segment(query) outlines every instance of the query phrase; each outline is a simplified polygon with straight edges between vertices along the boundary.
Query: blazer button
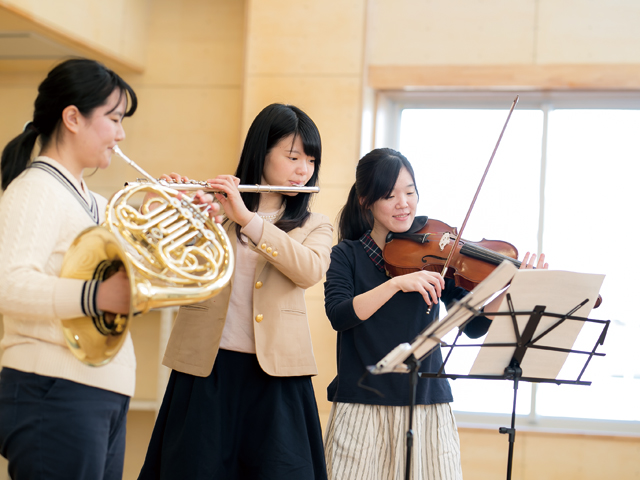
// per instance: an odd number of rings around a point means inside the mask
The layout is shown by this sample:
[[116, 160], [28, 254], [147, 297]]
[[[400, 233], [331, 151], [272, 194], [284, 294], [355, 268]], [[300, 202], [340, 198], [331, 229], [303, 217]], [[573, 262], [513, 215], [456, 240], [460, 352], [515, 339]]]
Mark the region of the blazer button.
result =
[[264, 242], [261, 246], [261, 247], [264, 251], [267, 247], [267, 246]]
[[278, 253], [277, 251], [273, 251], [272, 255], [273, 257], [277, 257]]
[[259, 323], [263, 320], [263, 316], [262, 314], [258, 314], [255, 318], [255, 320], [258, 324]]
[[263, 282], [259, 281], [257, 281], [255, 285], [256, 290], [257, 289], [259, 289], [263, 286]]
[[270, 247], [269, 246], [266, 250], [267, 253], [271, 253], [272, 252], [272, 248]]

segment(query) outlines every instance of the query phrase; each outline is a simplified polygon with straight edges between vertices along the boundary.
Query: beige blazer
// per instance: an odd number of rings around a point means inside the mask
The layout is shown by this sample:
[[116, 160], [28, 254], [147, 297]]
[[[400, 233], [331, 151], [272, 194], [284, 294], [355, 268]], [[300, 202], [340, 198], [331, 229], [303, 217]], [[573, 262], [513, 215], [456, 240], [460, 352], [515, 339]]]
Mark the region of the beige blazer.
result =
[[[333, 228], [327, 216], [312, 213], [305, 225], [286, 233], [268, 222], [264, 222], [262, 235], [257, 245], [248, 239], [248, 247], [260, 254], [255, 272], [253, 298], [253, 320], [257, 357], [262, 369], [268, 374], [274, 376], [297, 376], [317, 374], [304, 298], [305, 289], [320, 281], [328, 268], [333, 237]], [[229, 285], [214, 297], [199, 304], [181, 307], [171, 334], [163, 361], [167, 367], [188, 374], [205, 377], [211, 373], [218, 350], [224, 326], [233, 282], [233, 278]], [[236, 223], [228, 222], [225, 226], [235, 255], [236, 245]]]

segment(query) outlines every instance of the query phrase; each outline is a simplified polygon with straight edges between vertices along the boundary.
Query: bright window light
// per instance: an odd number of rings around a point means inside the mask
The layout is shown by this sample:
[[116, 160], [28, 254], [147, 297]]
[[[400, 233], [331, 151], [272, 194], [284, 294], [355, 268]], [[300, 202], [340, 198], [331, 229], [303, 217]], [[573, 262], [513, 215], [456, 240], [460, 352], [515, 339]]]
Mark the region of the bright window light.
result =
[[544, 239], [544, 251], [553, 252], [553, 268], [606, 274], [601, 293], [603, 304], [592, 312], [591, 318], [613, 320], [602, 350], [607, 356], [593, 362], [586, 371], [586, 379], [593, 382], [590, 387], [540, 385], [538, 393], [538, 411], [540, 415], [640, 421], [640, 350], [637, 346], [640, 331], [639, 310], [634, 306], [640, 282], [632, 274], [640, 265], [637, 255], [628, 255], [630, 243], [640, 234], [640, 223], [638, 219], [638, 180], [640, 176], [640, 110], [585, 110], [563, 109], [550, 112]]
[[[602, 290], [603, 306], [592, 311], [589, 318], [611, 321], [605, 344], [597, 349], [607, 357], [596, 357], [590, 363], [582, 380], [593, 381], [591, 386], [539, 384], [520, 383], [517, 413], [537, 418], [557, 417], [640, 422], [640, 348], [636, 345], [640, 334], [640, 314], [635, 302], [640, 282], [633, 275], [640, 265], [631, 245], [640, 234], [638, 184], [640, 172], [640, 110], [563, 108], [541, 101], [537, 107], [529, 105], [514, 111], [463, 236], [468, 241], [478, 241], [484, 238], [508, 241], [518, 248], [521, 259], [526, 251], [544, 251], [553, 269], [606, 274]], [[413, 164], [420, 195], [418, 213], [460, 228], [506, 118], [508, 110], [483, 107], [465, 108], [462, 97], [455, 106], [401, 108], [397, 147]], [[454, 393], [454, 409], [461, 412], [512, 413], [513, 382], [458, 379], [451, 382]], [[448, 373], [466, 373], [476, 353], [472, 348], [461, 349], [448, 362]], [[593, 333], [588, 326], [578, 339], [579, 345], [594, 346], [584, 339]], [[577, 360], [571, 359], [560, 375], [575, 371]]]
[[[418, 213], [443, 221], [451, 226], [460, 228], [492, 153], [507, 116], [508, 110], [422, 109], [405, 109], [402, 114], [401, 123], [400, 150], [411, 162], [415, 172], [420, 195]], [[535, 250], [538, 226], [540, 158], [542, 130], [542, 111], [524, 110], [514, 112], [475, 206], [463, 236], [466, 240], [479, 241], [483, 238], [504, 240], [515, 245], [520, 251]]]

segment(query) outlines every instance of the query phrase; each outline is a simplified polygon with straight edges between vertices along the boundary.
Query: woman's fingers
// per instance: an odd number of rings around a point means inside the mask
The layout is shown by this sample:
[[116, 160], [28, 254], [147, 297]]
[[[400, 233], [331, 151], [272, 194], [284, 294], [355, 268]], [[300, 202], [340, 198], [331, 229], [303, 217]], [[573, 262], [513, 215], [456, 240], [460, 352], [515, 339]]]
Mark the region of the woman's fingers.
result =
[[213, 195], [206, 193], [202, 190], [198, 190], [193, 198], [193, 203], [200, 205], [204, 205], [205, 207], [201, 209], [203, 213], [206, 212], [209, 216], [211, 218], [218, 223], [222, 223], [222, 216], [218, 215], [220, 210], [220, 206], [214, 199]]
[[172, 172], [169, 176], [172, 180], [178, 183], [185, 183], [189, 181], [189, 178], [185, 176], [183, 176], [175, 172]]
[[549, 265], [545, 261], [545, 254], [541, 254], [536, 268], [541, 269], [548, 269]]
[[214, 199], [213, 195], [206, 193], [202, 190], [197, 190], [194, 196], [194, 203], [199, 204], [209, 204], [213, 203]]
[[424, 289], [418, 292], [422, 295], [424, 300], [426, 304], [430, 306], [432, 305], [432, 301], [430, 296], [428, 292]]
[[436, 293], [435, 288], [430, 284], [428, 284], [423, 286], [420, 292], [422, 295], [425, 301], [428, 305], [437, 304], [438, 302], [438, 297]]
[[432, 298], [437, 302], [437, 299], [441, 297], [444, 286], [444, 280], [440, 274], [433, 272], [420, 272], [426, 274], [426, 278], [427, 284], [432, 288], [429, 290], [432, 294]]
[[234, 186], [233, 181], [226, 178], [227, 176], [219, 176], [213, 179], [208, 179], [207, 182], [212, 189], [217, 192], [223, 193], [228, 196], [233, 194], [238, 190]]
[[207, 180], [208, 183], [225, 182], [226, 182], [233, 184], [238, 185], [240, 184], [240, 180], [239, 178], [232, 175], [218, 175], [217, 177], [210, 179]]
[[242, 226], [246, 225], [253, 217], [254, 213], [249, 211], [246, 207], [242, 198], [241, 194], [238, 189], [240, 179], [232, 175], [220, 175], [212, 179], [208, 179], [207, 181], [215, 192], [215, 197], [222, 206], [227, 217], [234, 222]]
[[130, 292], [129, 281], [125, 271], [119, 270], [118, 272], [99, 284], [96, 299], [98, 309], [103, 311], [121, 314], [126, 314], [129, 312]]
[[524, 257], [519, 268], [522, 269], [530, 269], [534, 268], [534, 263], [537, 256], [536, 254], [532, 254], [529, 252], [527, 252]]
[[169, 183], [176, 183], [178, 184], [185, 183], [189, 182], [189, 178], [185, 176], [181, 176], [181, 175], [175, 172], [170, 173], [172, 174], [162, 174], [158, 179], [163, 180]]
[[541, 254], [537, 262], [536, 263], [537, 254], [530, 254], [530, 252], [527, 252], [524, 257], [519, 268], [522, 269], [535, 269], [533, 268], [542, 269], [548, 269], [549, 264], [545, 262], [545, 254]]

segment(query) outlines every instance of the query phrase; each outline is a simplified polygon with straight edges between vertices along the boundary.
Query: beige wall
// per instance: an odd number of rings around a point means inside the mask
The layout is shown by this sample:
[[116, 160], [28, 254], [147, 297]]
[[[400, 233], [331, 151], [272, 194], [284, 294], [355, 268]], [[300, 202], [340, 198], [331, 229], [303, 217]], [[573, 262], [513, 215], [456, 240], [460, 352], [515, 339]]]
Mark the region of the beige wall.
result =
[[[558, 480], [615, 479], [636, 480], [640, 478], [640, 442], [638, 438], [540, 433], [517, 431], [514, 449], [512, 476], [513, 480]], [[462, 465], [465, 480], [492, 480], [504, 478], [507, 469], [508, 451], [507, 435], [501, 435], [496, 430], [460, 429]]]
[[538, 64], [583, 64], [640, 63], [640, 51], [637, 47], [640, 37], [637, 21], [640, 17], [640, 4], [633, 0], [598, 1], [576, 0], [505, 0], [452, 2], [447, 0], [372, 0], [372, 14], [371, 65], [467, 65]]
[[106, 57], [116, 60], [123, 66], [137, 70], [144, 68], [147, 43], [147, 25], [151, 0], [111, 0], [107, 2], [78, 0], [0, 0], [0, 7], [4, 10], [15, 14], [10, 22], [2, 25], [2, 30], [24, 30], [23, 19], [30, 22], [28, 30], [40, 32], [74, 48], [89, 49], [94, 53], [98, 52]]
[[[98, 0], [67, 3], [78, 6], [67, 19], [51, 6], [60, 2], [1, 0], [0, 4], [38, 15], [38, 22], [74, 38], [111, 64], [135, 87], [140, 99], [139, 111], [125, 122], [127, 137], [121, 149], [154, 175], [175, 170], [197, 179], [233, 171], [245, 132], [258, 111], [270, 102], [293, 103], [307, 112], [319, 126], [324, 141], [320, 191], [313, 208], [334, 219], [354, 178], [355, 166], [361, 150], [369, 147], [376, 88], [402, 88], [407, 85], [454, 85], [464, 71], [464, 85], [503, 85], [505, 72], [519, 73], [516, 81], [527, 84], [538, 70], [523, 69], [555, 67], [570, 73], [544, 76], [551, 86], [576, 75], [575, 64], [593, 73], [606, 63], [620, 69], [611, 82], [618, 85], [634, 76], [640, 64], [637, 22], [640, 12], [635, 0], [478, 0], [458, 2], [447, 0], [298, 0], [162, 0], [113, 3], [114, 9], [106, 9]], [[514, 478], [639, 478], [639, 439], [517, 433]], [[0, 61], [0, 101], [10, 115], [0, 116], [0, 143], [5, 144], [30, 117], [36, 86], [50, 66], [3, 69]], [[464, 475], [468, 479], [496, 478], [505, 473], [507, 440], [493, 430], [461, 430]], [[335, 336], [324, 314], [322, 284], [308, 290], [307, 303], [320, 374], [313, 380], [323, 421], [330, 411], [325, 389], [335, 373]], [[132, 328], [139, 364], [136, 400], [153, 400], [157, 391], [158, 314], [135, 319]], [[136, 478], [154, 420], [153, 411], [130, 411], [125, 478]], [[108, 196], [135, 173], [114, 158], [112, 167], [89, 178], [90, 187]], [[130, 19], [145, 27], [135, 36], [118, 21], [125, 9], [137, 8]], [[109, 39], [95, 19], [100, 15], [115, 19], [115, 37]], [[379, 86], [381, 72], [389, 83]], [[598, 464], [594, 452], [605, 452]]]
[[[168, 0], [155, 0], [150, 8], [147, 60], [143, 74], [125, 73], [124, 77], [134, 88], [139, 98], [139, 109], [134, 116], [124, 120], [127, 137], [121, 144], [123, 152], [154, 176], [176, 171], [191, 178], [204, 179], [233, 171], [238, 159], [241, 145], [241, 119], [244, 34], [244, 4], [235, 0], [186, 0], [179, 2]], [[114, 157], [111, 168], [96, 174], [90, 181], [90, 186], [99, 192], [109, 196], [138, 173]]]
[[640, 14], [640, 4], [633, 0], [514, 0], [472, 0], [463, 2], [408, 0], [371, 0], [370, 74], [371, 86], [380, 89], [402, 89], [407, 86], [420, 87], [454, 86], [492, 88], [498, 87], [640, 89], [640, 52], [637, 47], [640, 37], [640, 30], [636, 27]]
[[[365, 0], [345, 2], [338, 0], [305, 0], [294, 2], [283, 0], [248, 0], [247, 5], [247, 23], [245, 83], [243, 97], [243, 130], [247, 129], [251, 121], [261, 108], [272, 102], [291, 103], [303, 109], [316, 123], [322, 135], [323, 149], [320, 179], [321, 193], [315, 201], [314, 210], [325, 214], [334, 219], [354, 178], [355, 166], [359, 151], [359, 140], [363, 61]], [[306, 298], [319, 373], [313, 380], [321, 414], [327, 416], [331, 406], [326, 399], [326, 387], [335, 374], [335, 335], [324, 313], [323, 291], [321, 283], [307, 291]]]

